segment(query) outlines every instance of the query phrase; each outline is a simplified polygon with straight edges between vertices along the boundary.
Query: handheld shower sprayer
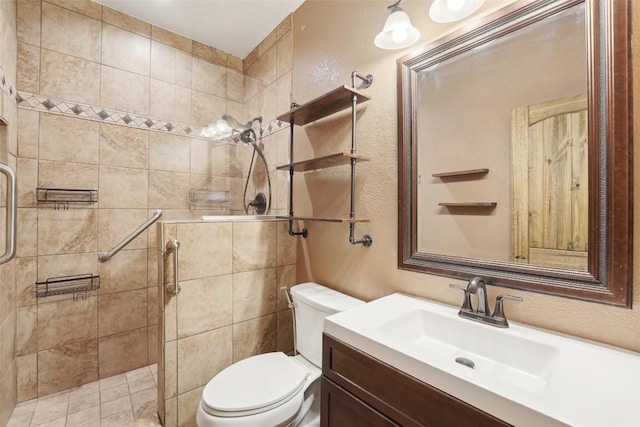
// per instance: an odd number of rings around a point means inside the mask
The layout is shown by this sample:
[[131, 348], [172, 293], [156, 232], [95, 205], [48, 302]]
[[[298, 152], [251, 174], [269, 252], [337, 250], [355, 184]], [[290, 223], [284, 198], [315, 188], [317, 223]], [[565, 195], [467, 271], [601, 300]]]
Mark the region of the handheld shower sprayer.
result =
[[[202, 136], [224, 139], [236, 137], [235, 141], [239, 141], [245, 144], [251, 145], [254, 149], [249, 170], [245, 184], [243, 196], [243, 208], [246, 214], [249, 214], [249, 208], [253, 208], [258, 215], [269, 214], [271, 203], [271, 183], [269, 174], [269, 170], [265, 155], [259, 146], [257, 141], [263, 136], [262, 120], [262, 116], [255, 117], [244, 124], [240, 123], [237, 119], [228, 114], [224, 114], [216, 123], [211, 125], [203, 130]], [[244, 204], [249, 180], [252, 172], [256, 153], [262, 160], [264, 164], [268, 186], [268, 197], [262, 192], [258, 193], [255, 198], [248, 203]], [[259, 125], [259, 138], [254, 130], [253, 126], [256, 121]]]

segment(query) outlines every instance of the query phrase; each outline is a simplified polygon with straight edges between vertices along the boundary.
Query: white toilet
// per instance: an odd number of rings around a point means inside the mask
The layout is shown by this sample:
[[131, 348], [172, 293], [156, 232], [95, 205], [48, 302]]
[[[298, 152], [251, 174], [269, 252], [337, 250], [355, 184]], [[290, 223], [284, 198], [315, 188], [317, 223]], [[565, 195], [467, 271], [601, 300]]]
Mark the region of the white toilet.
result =
[[268, 353], [250, 357], [229, 366], [215, 376], [204, 388], [197, 414], [198, 427], [258, 427], [319, 426], [320, 398], [320, 381], [322, 357], [322, 336], [324, 317], [360, 305], [365, 302], [315, 283], [305, 283], [289, 288], [294, 303], [296, 348], [299, 354], [293, 357], [281, 352]]

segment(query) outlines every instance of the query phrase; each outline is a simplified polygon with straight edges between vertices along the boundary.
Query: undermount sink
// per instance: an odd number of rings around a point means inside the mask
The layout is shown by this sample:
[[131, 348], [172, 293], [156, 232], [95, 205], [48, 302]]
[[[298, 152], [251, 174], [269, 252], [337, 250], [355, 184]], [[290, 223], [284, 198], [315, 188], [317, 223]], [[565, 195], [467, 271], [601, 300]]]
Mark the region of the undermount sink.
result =
[[402, 294], [393, 294], [326, 318], [323, 329], [326, 333], [398, 369], [505, 421], [517, 426], [623, 426], [640, 425], [640, 355], [635, 353], [511, 322], [509, 328], [503, 329], [459, 317], [457, 308]]

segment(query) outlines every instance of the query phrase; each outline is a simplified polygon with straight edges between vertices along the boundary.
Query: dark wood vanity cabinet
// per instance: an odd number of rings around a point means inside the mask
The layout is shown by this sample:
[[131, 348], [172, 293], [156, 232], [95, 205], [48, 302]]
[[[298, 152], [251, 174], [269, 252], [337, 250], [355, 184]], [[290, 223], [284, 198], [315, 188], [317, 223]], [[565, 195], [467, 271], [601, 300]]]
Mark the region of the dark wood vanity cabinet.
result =
[[323, 351], [321, 393], [321, 427], [401, 426], [412, 427], [424, 426], [437, 427], [489, 427], [510, 425], [468, 404], [410, 376], [326, 334], [323, 338]]

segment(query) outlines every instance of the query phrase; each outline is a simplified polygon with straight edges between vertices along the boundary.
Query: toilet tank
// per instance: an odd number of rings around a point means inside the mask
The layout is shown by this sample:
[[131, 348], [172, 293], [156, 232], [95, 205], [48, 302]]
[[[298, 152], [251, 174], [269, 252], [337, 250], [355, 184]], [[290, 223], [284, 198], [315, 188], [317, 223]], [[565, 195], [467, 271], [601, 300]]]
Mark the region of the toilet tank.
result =
[[299, 353], [316, 366], [321, 367], [322, 361], [322, 337], [324, 318], [332, 314], [363, 304], [365, 302], [313, 282], [308, 282], [291, 287], [291, 293], [295, 306], [296, 347]]

